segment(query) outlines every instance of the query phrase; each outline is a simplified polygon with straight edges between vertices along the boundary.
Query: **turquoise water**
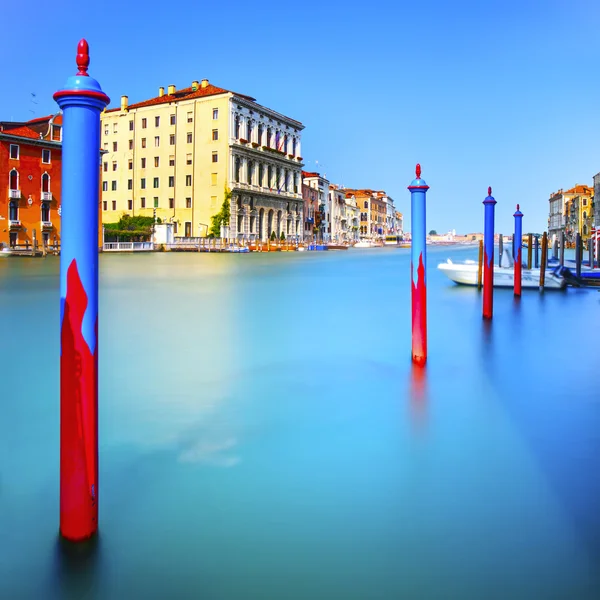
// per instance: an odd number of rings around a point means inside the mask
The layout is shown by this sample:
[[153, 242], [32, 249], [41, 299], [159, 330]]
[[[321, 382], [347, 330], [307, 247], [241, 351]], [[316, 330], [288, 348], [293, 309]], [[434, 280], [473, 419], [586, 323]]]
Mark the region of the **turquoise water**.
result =
[[600, 598], [600, 395], [598, 386], [599, 292], [583, 290], [540, 293], [526, 290], [519, 303], [509, 290], [495, 290], [495, 318], [489, 327], [481, 320], [481, 297], [475, 289], [455, 286], [434, 268], [439, 261], [476, 257], [477, 250], [428, 249], [429, 361], [425, 372], [413, 370], [410, 360], [409, 250], [379, 249], [316, 253], [102, 255], [101, 259], [100, 332], [100, 535], [94, 543], [77, 551], [58, 543], [59, 396], [58, 391], [58, 259], [0, 259], [0, 321], [2, 345], [0, 408], [0, 599], [108, 598], [303, 599], [493, 598]]

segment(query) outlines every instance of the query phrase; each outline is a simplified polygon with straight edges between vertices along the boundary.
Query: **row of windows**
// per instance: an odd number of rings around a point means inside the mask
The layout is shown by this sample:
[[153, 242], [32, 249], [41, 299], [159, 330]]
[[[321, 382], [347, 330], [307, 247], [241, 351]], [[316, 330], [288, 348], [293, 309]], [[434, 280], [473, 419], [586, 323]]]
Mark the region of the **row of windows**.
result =
[[[218, 163], [218, 152], [212, 152], [212, 163]], [[186, 154], [186, 165], [192, 165], [192, 154]], [[158, 168], [160, 165], [160, 157], [154, 157], [154, 167]], [[169, 166], [175, 166], [175, 157], [170, 155], [169, 160]], [[117, 171], [118, 163], [117, 161], [112, 161], [112, 172]], [[142, 169], [146, 168], [146, 157], [141, 157], [141, 167]], [[133, 159], [128, 159], [128, 166], [129, 170], [133, 170]], [[103, 162], [103, 171], [108, 173], [108, 162]]]
[[[169, 176], [168, 181], [168, 188], [175, 188], [175, 176]], [[188, 174], [185, 178], [185, 182], [186, 187], [192, 187], [192, 175]], [[153, 177], [153, 188], [158, 189], [160, 186], [160, 177]], [[217, 185], [217, 173], [211, 173], [211, 185]], [[146, 178], [140, 178], [140, 189], [146, 189]], [[111, 191], [117, 191], [117, 180], [111, 180]], [[102, 192], [108, 192], [108, 181], [102, 181]], [[129, 179], [127, 183], [127, 190], [133, 190], [133, 180]]]
[[[270, 127], [266, 127], [266, 146], [271, 148], [272, 139], [275, 144], [273, 147], [288, 154], [289, 140], [287, 133], [283, 135], [277, 130], [273, 139], [273, 131]], [[252, 141], [253, 133], [255, 129], [255, 125], [252, 120], [246, 120], [245, 132], [240, 131], [242, 127], [240, 117], [236, 115], [234, 123], [235, 139], [242, 139], [242, 133], [245, 133], [245, 140]], [[257, 141], [259, 145], [263, 145], [263, 136], [265, 133], [264, 125], [260, 123], [257, 128]], [[295, 157], [297, 148], [297, 140], [294, 136], [292, 139], [292, 153]]]
[[[13, 168], [9, 173], [9, 190], [14, 191], [19, 191], [19, 172]], [[44, 173], [41, 178], [42, 192], [50, 192], [50, 176], [48, 173]]]
[[[16, 144], [10, 144], [9, 152], [9, 156], [11, 160], [20, 160], [20, 146]], [[51, 150], [47, 149], [42, 149], [42, 164], [51, 164]]]
[[[187, 122], [192, 124], [193, 120], [193, 111], [187, 111]], [[176, 125], [176, 114], [171, 114], [169, 119], [170, 121], [170, 125]], [[160, 127], [160, 116], [154, 116], [154, 123], [155, 127]], [[141, 118], [141, 125], [142, 129], [147, 129], [147, 118]], [[218, 110], [216, 107], [213, 111], [212, 116], [213, 120], [218, 120]], [[109, 124], [105, 122], [104, 131], [104, 135], [109, 135]], [[118, 123], [114, 122], [113, 125], [113, 132], [115, 135], [118, 131]], [[130, 119], [129, 124], [129, 130], [132, 131], [134, 130], [134, 121]]]
[[[212, 132], [212, 141], [218, 141], [219, 137], [218, 129], [214, 129]], [[193, 133], [188, 131], [186, 138], [188, 144], [191, 144], [193, 141]], [[169, 139], [169, 145], [175, 146], [175, 134], [170, 134]], [[155, 136], [154, 141], [154, 147], [160, 147], [160, 136]], [[147, 138], [141, 138], [141, 148], [147, 148]], [[118, 142], [114, 141], [112, 144], [112, 151], [117, 153], [118, 149]], [[128, 140], [128, 149], [133, 151], [133, 139]], [[104, 142], [103, 147], [104, 150], [108, 151], [109, 147], [108, 142]]]
[[[258, 163], [257, 178], [257, 184], [262, 188], [266, 176], [266, 187], [288, 191], [290, 183], [289, 172], [287, 169], [282, 169], [268, 165], [266, 169], [262, 163]], [[256, 161], [248, 160], [246, 166], [246, 182], [252, 184], [254, 181], [254, 175], [256, 172]], [[240, 158], [236, 156], [234, 164], [234, 178], [236, 182], [240, 182], [240, 179], [242, 167]], [[293, 184], [294, 192], [298, 194], [298, 172], [293, 172]]]
[[[159, 201], [159, 197], [154, 197], [153, 199], [152, 206], [147, 206], [146, 198], [141, 196], [140, 201], [140, 208], [160, 208]], [[188, 196], [185, 200], [185, 208], [192, 209], [192, 198]], [[175, 205], [174, 198], [168, 198], [168, 209], [174, 209]], [[127, 204], [128, 210], [133, 210], [134, 207], [134, 203], [132, 199], [128, 199]], [[112, 199], [111, 204], [111, 209], [116, 212], [117, 209], [117, 201]], [[103, 201], [103, 210], [106, 211], [108, 210], [108, 201]]]
[[[9, 221], [19, 221], [19, 206], [18, 202], [13, 200], [9, 204]], [[44, 201], [41, 204], [41, 221], [48, 222], [50, 221], [50, 202]]]

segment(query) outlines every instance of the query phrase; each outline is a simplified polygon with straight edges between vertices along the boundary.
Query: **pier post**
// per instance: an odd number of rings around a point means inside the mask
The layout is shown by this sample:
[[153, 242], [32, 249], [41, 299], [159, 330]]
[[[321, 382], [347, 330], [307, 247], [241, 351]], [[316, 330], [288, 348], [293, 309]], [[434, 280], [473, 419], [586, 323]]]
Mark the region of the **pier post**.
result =
[[576, 275], [578, 278], [581, 277], [582, 249], [582, 243], [581, 236], [578, 232], [576, 235], [575, 249], [576, 267]]
[[527, 265], [527, 269], [531, 271], [532, 265], [533, 236], [530, 232], [530, 234], [528, 234], [528, 250]]
[[535, 268], [538, 269], [539, 267], [539, 236], [535, 235]]
[[545, 275], [547, 263], [548, 249], [548, 241], [547, 234], [548, 233], [544, 232], [542, 238], [542, 246], [541, 261], [540, 270], [539, 283], [540, 291], [543, 291], [545, 283]]
[[499, 248], [498, 267], [502, 267], [503, 244], [503, 235], [500, 233], [498, 234], [499, 238]]
[[515, 220], [514, 223], [513, 248], [514, 270], [514, 296], [521, 296], [522, 272], [522, 222], [523, 214], [520, 210], [519, 204], [517, 204], [516, 211], [513, 216]]
[[479, 245], [478, 268], [478, 277], [477, 284], [478, 290], [481, 290], [482, 284], [482, 278], [483, 256], [483, 240], [479, 240]]
[[491, 187], [488, 187], [488, 195], [483, 202], [485, 208], [484, 219], [484, 278], [483, 301], [483, 318], [487, 319], [491, 319], [493, 314], [493, 294], [494, 262], [493, 258], [494, 252], [494, 217], [496, 201], [491, 195], [492, 191]]
[[65, 88], [55, 93], [54, 98], [63, 112], [62, 169], [62, 221], [60, 273], [61, 316], [60, 389], [60, 531], [63, 537], [71, 541], [83, 541], [96, 533], [98, 522], [98, 433], [97, 429], [98, 373], [98, 224], [100, 135], [100, 113], [110, 101], [97, 82], [88, 75], [89, 47], [83, 38], [77, 46], [77, 74], [68, 78]]
[[563, 229], [560, 233], [560, 265], [564, 267], [565, 253], [565, 233]]
[[594, 267], [594, 259], [593, 242], [593, 238], [589, 236], [588, 241], [588, 249], [589, 263], [589, 267], [592, 268]]
[[558, 259], [559, 254], [558, 253], [558, 243], [559, 245], [558, 237], [556, 237], [553, 242], [553, 259]]
[[429, 187], [421, 177], [421, 166], [416, 164], [416, 177], [407, 188], [411, 193], [411, 230], [412, 234], [411, 251], [411, 288], [412, 310], [412, 361], [421, 366], [426, 363], [427, 355], [427, 327], [426, 284], [426, 193]]

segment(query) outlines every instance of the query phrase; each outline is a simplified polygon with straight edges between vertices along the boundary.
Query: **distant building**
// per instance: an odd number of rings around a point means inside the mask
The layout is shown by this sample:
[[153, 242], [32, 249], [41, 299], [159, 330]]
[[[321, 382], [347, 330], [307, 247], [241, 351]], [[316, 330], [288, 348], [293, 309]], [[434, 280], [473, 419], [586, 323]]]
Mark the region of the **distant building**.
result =
[[34, 233], [38, 245], [60, 243], [61, 211], [62, 127], [62, 113], [24, 122], [0, 122], [0, 245], [19, 246], [29, 246], [33, 245]]
[[600, 172], [593, 176], [594, 198], [594, 225], [596, 229], [600, 228]]
[[[585, 224], [585, 238], [588, 238], [591, 227], [591, 219], [587, 222], [590, 215], [591, 201], [593, 194], [593, 189], [585, 185], [577, 184], [572, 188], [565, 191], [561, 189], [551, 195], [549, 199], [549, 211], [548, 228], [549, 244], [552, 245], [556, 239], [560, 239], [561, 232], [565, 233], [566, 242], [570, 244], [574, 243], [576, 232], [583, 235], [583, 228]], [[577, 203], [577, 211], [573, 210], [570, 204], [574, 198], [579, 196], [580, 198]], [[585, 211], [585, 220], [583, 215]]]
[[397, 233], [402, 234], [403, 232], [403, 213], [396, 211], [395, 217], [396, 221], [396, 227]]
[[331, 237], [332, 241], [341, 241], [347, 239], [347, 229], [348, 225], [346, 211], [346, 190], [337, 185], [330, 183], [329, 190], [329, 206], [331, 222]]
[[356, 198], [352, 192], [346, 192], [345, 198], [347, 227], [347, 241], [358, 241], [360, 238], [359, 230], [360, 224], [360, 210], [357, 204]]
[[330, 183], [325, 177], [316, 172], [306, 172], [302, 171], [302, 182], [317, 191], [318, 197], [318, 211], [316, 215], [316, 220], [315, 224], [317, 229], [316, 233], [319, 240], [326, 241], [331, 241], [331, 225], [329, 201], [329, 189]]
[[302, 183], [302, 194], [304, 202], [303, 208], [304, 222], [303, 239], [313, 240], [316, 217], [318, 210], [318, 190], [309, 186], [309, 185]]

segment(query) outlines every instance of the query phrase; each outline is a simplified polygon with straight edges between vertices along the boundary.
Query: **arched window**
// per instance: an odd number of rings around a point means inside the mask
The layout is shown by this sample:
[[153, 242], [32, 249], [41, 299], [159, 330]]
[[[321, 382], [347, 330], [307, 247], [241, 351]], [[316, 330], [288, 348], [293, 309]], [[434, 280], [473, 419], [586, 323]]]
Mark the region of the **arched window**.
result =
[[586, 220], [587, 218], [587, 213], [585, 210], [583, 213], [583, 219]]
[[258, 129], [258, 144], [261, 145], [262, 145], [263, 128], [263, 124], [259, 124]]
[[15, 168], [10, 171], [9, 178], [9, 189], [12, 190], [18, 190], [19, 188], [19, 177], [18, 172]]
[[263, 183], [264, 169], [262, 162], [261, 164], [259, 164], [258, 176], [259, 182], [258, 180], [258, 185], [262, 187]]
[[18, 219], [18, 202], [14, 200], [12, 200], [9, 204], [9, 220], [12, 221], [17, 221]]
[[267, 131], [267, 147], [271, 148], [271, 140], [272, 132], [270, 128], [268, 128]]
[[50, 203], [46, 201], [43, 201], [41, 207], [41, 221], [45, 222], [49, 222], [50, 220]]
[[235, 138], [238, 139], [240, 138], [240, 119], [238, 115], [236, 115], [235, 118]]
[[271, 187], [272, 181], [272, 166], [269, 165], [268, 167], [267, 174], [267, 185], [270, 189], [272, 186]]
[[582, 230], [583, 235], [586, 236], [587, 234], [587, 225], [584, 224]]
[[247, 124], [247, 139], [248, 141], [252, 141], [252, 120], [250, 119], [248, 119]]
[[368, 209], [369, 204], [368, 201], [365, 201], [364, 204], [364, 208]]
[[46, 173], [45, 172], [42, 176], [42, 192], [46, 192], [44, 193], [50, 192], [50, 176]]
[[284, 137], [283, 147], [284, 153], [286, 153], [287, 155], [288, 145], [288, 138], [287, 133]]
[[296, 138], [293, 138], [292, 145], [292, 153], [295, 157], [296, 153], [296, 150], [297, 142]]
[[240, 161], [239, 157], [236, 157], [235, 162], [235, 181], [238, 182], [240, 181]]
[[248, 161], [247, 164], [247, 182], [248, 184], [252, 184], [252, 169], [253, 165], [252, 161]]

